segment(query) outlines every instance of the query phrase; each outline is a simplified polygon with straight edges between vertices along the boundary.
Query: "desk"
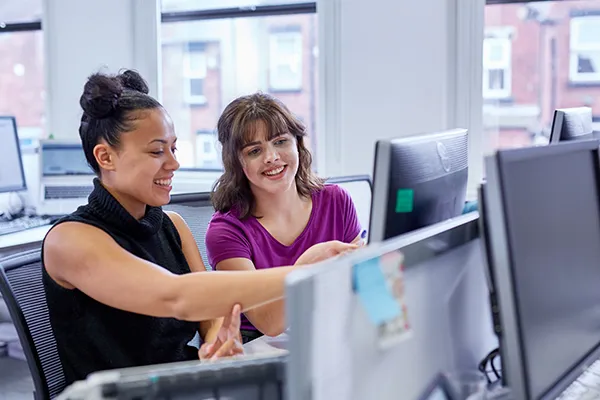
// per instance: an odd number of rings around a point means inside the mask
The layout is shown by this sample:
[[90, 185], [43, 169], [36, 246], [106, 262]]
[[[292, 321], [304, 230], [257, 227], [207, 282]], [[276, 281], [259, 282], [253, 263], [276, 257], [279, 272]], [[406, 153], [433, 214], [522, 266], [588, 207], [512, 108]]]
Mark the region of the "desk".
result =
[[51, 227], [51, 224], [25, 230], [4, 235], [0, 235], [0, 256], [3, 256], [33, 248], [38, 247]]
[[263, 336], [243, 345], [246, 355], [271, 355], [275, 356], [288, 354], [287, 346], [288, 342], [288, 335], [285, 333], [275, 337]]

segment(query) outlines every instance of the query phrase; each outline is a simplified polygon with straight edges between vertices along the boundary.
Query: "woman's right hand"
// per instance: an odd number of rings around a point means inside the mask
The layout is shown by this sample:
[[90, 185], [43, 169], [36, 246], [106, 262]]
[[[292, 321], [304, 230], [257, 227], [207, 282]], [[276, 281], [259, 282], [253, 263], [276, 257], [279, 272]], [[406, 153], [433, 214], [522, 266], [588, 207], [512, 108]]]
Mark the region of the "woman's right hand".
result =
[[321, 243], [314, 245], [305, 251], [298, 259], [295, 264], [296, 265], [314, 264], [319, 262], [344, 253], [358, 249], [360, 245], [353, 243], [348, 244], [340, 241], [335, 240]]

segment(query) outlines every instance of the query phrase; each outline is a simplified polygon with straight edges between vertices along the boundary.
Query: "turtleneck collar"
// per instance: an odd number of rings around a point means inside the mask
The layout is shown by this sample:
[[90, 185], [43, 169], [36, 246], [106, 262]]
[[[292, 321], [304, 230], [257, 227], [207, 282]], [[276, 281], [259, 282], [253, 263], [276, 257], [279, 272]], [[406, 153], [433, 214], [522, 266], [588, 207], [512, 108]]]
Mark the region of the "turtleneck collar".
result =
[[163, 216], [163, 212], [161, 207], [147, 206], [145, 216], [139, 220], [135, 219], [110, 193], [101, 183], [98, 178], [94, 178], [94, 189], [88, 199], [88, 203], [90, 210], [108, 224], [129, 235], [138, 238], [147, 238], [157, 233], [162, 224]]

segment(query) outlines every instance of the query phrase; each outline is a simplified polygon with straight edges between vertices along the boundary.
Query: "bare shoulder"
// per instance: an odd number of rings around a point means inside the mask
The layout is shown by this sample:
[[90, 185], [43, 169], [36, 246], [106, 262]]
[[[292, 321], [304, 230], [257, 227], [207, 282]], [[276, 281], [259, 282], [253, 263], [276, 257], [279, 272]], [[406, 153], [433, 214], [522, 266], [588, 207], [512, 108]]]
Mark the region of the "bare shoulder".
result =
[[185, 223], [185, 222], [181, 216], [181, 215], [174, 211], [166, 210], [164, 210], [164, 213], [170, 218], [173, 223], [177, 223], [181, 222]]
[[43, 251], [44, 266], [50, 276], [59, 283], [65, 287], [69, 287], [68, 281], [69, 271], [77, 266], [81, 266], [86, 264], [88, 260], [92, 259], [100, 262], [102, 257], [112, 253], [120, 248], [109, 235], [99, 228], [82, 222], [68, 221], [59, 224], [51, 229], [44, 240]]
[[181, 215], [176, 212], [172, 211], [164, 211], [174, 225], [176, 229], [180, 236], [181, 236], [183, 240], [185, 238], [182, 236], [187, 236], [187, 233], [190, 232], [189, 226], [187, 224]]

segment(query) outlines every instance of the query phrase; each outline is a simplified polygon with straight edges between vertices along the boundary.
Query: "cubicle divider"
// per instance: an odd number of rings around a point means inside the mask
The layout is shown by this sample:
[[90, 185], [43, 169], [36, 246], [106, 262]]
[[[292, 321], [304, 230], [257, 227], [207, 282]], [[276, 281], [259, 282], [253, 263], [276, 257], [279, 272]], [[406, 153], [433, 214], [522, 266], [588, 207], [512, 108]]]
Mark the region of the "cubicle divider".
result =
[[[287, 312], [290, 328], [289, 341], [290, 359], [288, 367], [288, 400], [328, 398], [363, 399], [372, 397], [375, 392], [380, 399], [405, 398], [414, 400], [437, 373], [468, 369], [476, 370], [480, 361], [498, 344], [492, 325], [484, 260], [478, 224], [478, 212], [469, 214], [374, 245], [308, 270], [297, 271], [290, 275], [287, 282]], [[356, 293], [352, 276], [353, 267], [358, 264], [399, 250], [404, 256], [404, 281], [410, 329], [396, 345], [381, 347], [379, 328], [373, 325]]]

